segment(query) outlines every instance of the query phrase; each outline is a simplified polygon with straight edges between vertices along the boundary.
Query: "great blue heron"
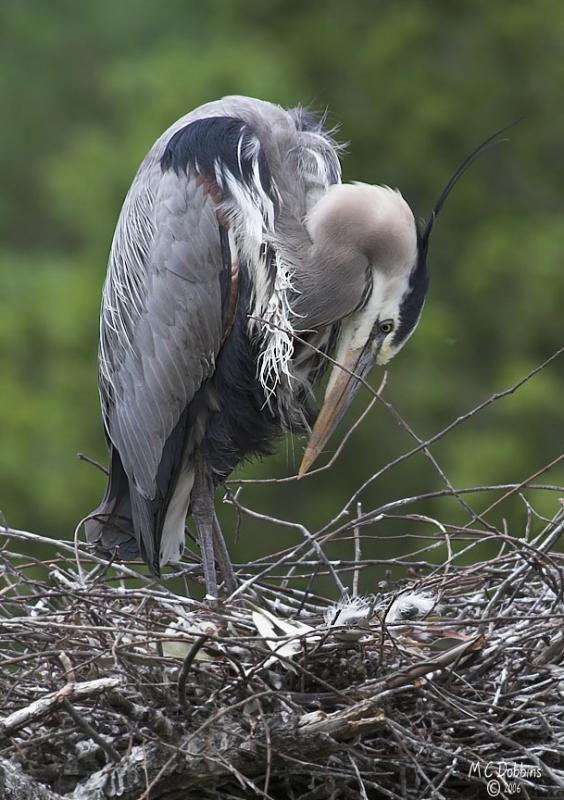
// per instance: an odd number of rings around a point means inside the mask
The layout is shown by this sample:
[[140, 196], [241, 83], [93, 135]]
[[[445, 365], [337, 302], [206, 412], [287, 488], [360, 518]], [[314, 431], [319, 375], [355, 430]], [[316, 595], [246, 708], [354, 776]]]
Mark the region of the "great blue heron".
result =
[[397, 189], [360, 183], [340, 184], [339, 148], [319, 120], [301, 108], [289, 109], [246, 97], [229, 97], [202, 106], [176, 121], [157, 141], [143, 161], [124, 202], [111, 249], [101, 313], [98, 383], [110, 456], [110, 475], [104, 500], [85, 524], [89, 540], [128, 559], [141, 553], [155, 575], [167, 563], [179, 560], [184, 550], [186, 516], [190, 512], [197, 524], [208, 596], [217, 596], [215, 554], [229, 583], [233, 582], [229, 559], [214, 512], [214, 490], [246, 456], [268, 452], [279, 431], [304, 431], [314, 419], [310, 388], [322, 371], [324, 353], [333, 353], [342, 368], [334, 366], [299, 472], [307, 471], [347, 409], [360, 383], [350, 373], [364, 379], [374, 363], [385, 364], [398, 352], [418, 324], [428, 285], [426, 258], [430, 231], [446, 196], [475, 153], [459, 169], [444, 190], [426, 226], [419, 229], [410, 208]]

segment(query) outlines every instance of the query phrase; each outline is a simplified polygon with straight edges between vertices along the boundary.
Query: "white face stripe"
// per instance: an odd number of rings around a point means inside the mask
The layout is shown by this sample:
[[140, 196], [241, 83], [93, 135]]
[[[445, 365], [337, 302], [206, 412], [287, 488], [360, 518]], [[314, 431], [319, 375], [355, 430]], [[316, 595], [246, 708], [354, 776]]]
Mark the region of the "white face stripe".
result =
[[[384, 339], [376, 363], [382, 365], [388, 363], [399, 351], [412, 333], [416, 326], [404, 340], [397, 345], [393, 345], [393, 334], [400, 324], [399, 313], [402, 299], [409, 290], [409, 281], [410, 271], [406, 270], [398, 275], [390, 276], [374, 269], [372, 291], [365, 306], [344, 320], [335, 360], [339, 363], [344, 363], [347, 353], [352, 350], [360, 353], [370, 338], [377, 321], [391, 320], [395, 328]], [[339, 367], [333, 370], [327, 386], [326, 395], [330, 392], [339, 374]]]

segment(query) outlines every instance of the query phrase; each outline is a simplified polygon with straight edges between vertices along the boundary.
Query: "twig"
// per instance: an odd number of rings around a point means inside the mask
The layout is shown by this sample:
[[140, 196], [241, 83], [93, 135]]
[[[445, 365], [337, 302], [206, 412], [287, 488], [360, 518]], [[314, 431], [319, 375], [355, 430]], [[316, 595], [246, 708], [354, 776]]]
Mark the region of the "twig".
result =
[[95, 467], [102, 472], [105, 476], [109, 476], [109, 470], [97, 461], [96, 460], [81, 452], [78, 452], [77, 455], [78, 459]]
[[10, 736], [16, 731], [40, 719], [50, 713], [66, 699], [80, 700], [98, 695], [106, 691], [119, 687], [123, 682], [122, 678], [117, 676], [97, 679], [74, 684], [67, 684], [61, 689], [56, 692], [51, 693], [18, 710], [6, 717], [0, 720], [0, 736]]
[[69, 715], [86, 736], [96, 742], [106, 754], [110, 762], [118, 762], [121, 757], [119, 753], [113, 746], [110, 741], [103, 736], [99, 734], [65, 697], [61, 702], [62, 707]]
[[[355, 567], [353, 575], [352, 596], [357, 598], [358, 594], [359, 574], [359, 566], [361, 559], [360, 531], [358, 526], [355, 526], [353, 531], [354, 539], [354, 557]], [[362, 517], [362, 505], [359, 501], [357, 504], [357, 520]]]

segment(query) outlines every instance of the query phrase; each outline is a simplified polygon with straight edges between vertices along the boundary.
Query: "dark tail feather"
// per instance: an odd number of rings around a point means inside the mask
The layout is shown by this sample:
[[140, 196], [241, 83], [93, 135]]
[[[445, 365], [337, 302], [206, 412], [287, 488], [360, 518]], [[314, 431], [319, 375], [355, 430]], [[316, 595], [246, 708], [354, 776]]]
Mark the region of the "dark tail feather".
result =
[[134, 529], [140, 533], [140, 548], [142, 556], [154, 575], [160, 576], [160, 563], [159, 554], [162, 525], [155, 511], [161, 504], [148, 500], [132, 487], [130, 497], [131, 506]]
[[105, 495], [101, 503], [86, 521], [84, 525], [88, 541], [96, 545], [102, 550], [108, 552], [117, 552], [118, 559], [131, 560], [139, 557], [139, 549], [132, 522], [132, 510], [128, 480], [124, 470], [117, 449], [110, 447], [110, 472]]
[[106, 493], [100, 505], [90, 516], [84, 524], [88, 540], [107, 552], [117, 552], [118, 558], [128, 560], [143, 557], [153, 575], [160, 576], [160, 562], [161, 540], [167, 512], [175, 490], [182, 463], [188, 421], [189, 406], [181, 416], [173, 431], [165, 443], [156, 479], [156, 498], [147, 499], [127, 477], [118, 452], [110, 440], [110, 471]]
[[183, 459], [191, 409], [195, 407], [193, 403], [185, 409], [175, 427], [165, 443], [157, 472], [155, 498], [149, 499], [136, 490], [134, 485], [130, 486], [129, 495], [133, 528], [137, 533], [140, 551], [154, 576], [160, 576], [162, 535], [168, 510], [175, 491]]

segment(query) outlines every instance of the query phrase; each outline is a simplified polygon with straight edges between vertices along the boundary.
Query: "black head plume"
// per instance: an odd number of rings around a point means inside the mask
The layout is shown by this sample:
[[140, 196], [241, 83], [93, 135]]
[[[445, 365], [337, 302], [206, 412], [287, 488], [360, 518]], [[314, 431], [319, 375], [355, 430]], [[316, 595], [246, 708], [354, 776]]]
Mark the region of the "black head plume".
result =
[[507, 140], [500, 138], [504, 133], [519, 123], [523, 119], [521, 118], [495, 132], [476, 147], [464, 160], [457, 168], [443, 189], [438, 198], [432, 211], [428, 221], [422, 233], [419, 238], [419, 245], [424, 254], [426, 254], [430, 235], [438, 215], [451, 191], [472, 164], [487, 150]]

